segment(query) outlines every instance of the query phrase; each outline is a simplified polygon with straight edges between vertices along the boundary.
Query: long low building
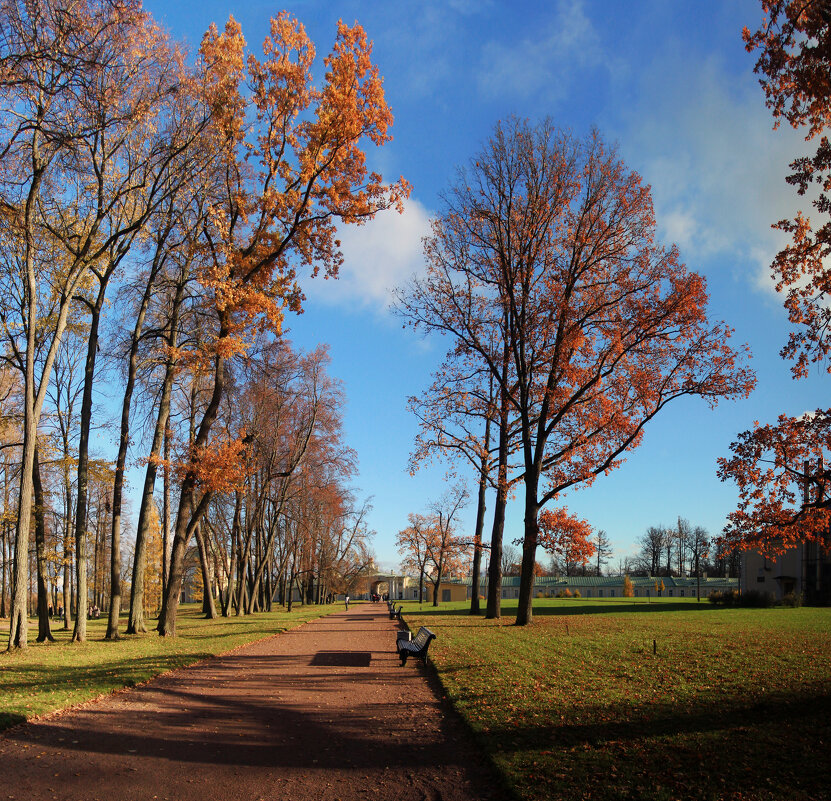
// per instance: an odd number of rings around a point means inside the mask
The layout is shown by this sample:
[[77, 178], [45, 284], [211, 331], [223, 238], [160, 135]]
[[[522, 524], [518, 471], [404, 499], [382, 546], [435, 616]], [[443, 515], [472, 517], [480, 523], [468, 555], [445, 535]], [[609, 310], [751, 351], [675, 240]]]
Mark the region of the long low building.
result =
[[[708, 577], [641, 577], [631, 576], [634, 596], [642, 598], [651, 597], [696, 598], [700, 587], [701, 598], [706, 599], [711, 592], [718, 591], [736, 590], [740, 587], [738, 578]], [[569, 577], [539, 576], [535, 578], [533, 593], [536, 598], [551, 598], [579, 592], [582, 598], [624, 598], [624, 580], [623, 576], [609, 577], [575, 576]], [[439, 601], [444, 602], [465, 600], [472, 598], [472, 579], [468, 578], [448, 578], [441, 582]], [[505, 576], [502, 580], [501, 598], [506, 599], [519, 599], [520, 578], [516, 576]], [[410, 579], [399, 584], [399, 591], [392, 596], [401, 600], [418, 600], [418, 579]], [[428, 582], [424, 592], [424, 600], [432, 600], [433, 585]], [[487, 576], [480, 583], [480, 597], [487, 597]]]
[[[635, 597], [658, 597], [693, 598], [697, 596], [699, 582], [701, 598], [706, 598], [711, 592], [738, 589], [738, 579], [717, 577], [642, 577], [630, 576]], [[583, 598], [624, 598], [624, 576], [607, 577], [585, 576], [557, 577], [541, 576], [535, 578], [533, 593], [535, 597], [556, 597], [567, 592], [573, 595], [578, 591]], [[515, 599], [519, 597], [520, 578], [515, 576], [505, 576], [502, 581], [502, 599]], [[485, 578], [480, 585], [480, 595], [487, 596], [487, 582]], [[467, 579], [468, 597], [471, 596], [471, 581]]]

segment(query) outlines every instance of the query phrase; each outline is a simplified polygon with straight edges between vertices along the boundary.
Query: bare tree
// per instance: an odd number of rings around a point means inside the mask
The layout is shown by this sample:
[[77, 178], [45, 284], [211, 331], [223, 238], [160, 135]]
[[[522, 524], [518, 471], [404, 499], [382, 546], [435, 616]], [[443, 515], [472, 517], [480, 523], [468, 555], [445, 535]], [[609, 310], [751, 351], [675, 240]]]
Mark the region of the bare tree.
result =
[[605, 530], [599, 529], [596, 533], [594, 541], [595, 552], [596, 572], [597, 576], [603, 576], [603, 567], [611, 558], [613, 551], [611, 543]]

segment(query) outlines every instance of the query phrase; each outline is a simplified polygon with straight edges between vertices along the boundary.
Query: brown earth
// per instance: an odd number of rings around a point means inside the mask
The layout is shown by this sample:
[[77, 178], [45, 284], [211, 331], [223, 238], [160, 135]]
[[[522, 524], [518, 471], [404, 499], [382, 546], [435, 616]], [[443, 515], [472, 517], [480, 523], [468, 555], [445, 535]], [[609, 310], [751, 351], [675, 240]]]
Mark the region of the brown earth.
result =
[[1, 799], [43, 799], [115, 801], [141, 799], [252, 801], [279, 799], [298, 801], [474, 800], [502, 798], [499, 785], [463, 725], [441, 697], [437, 680], [417, 659], [401, 667], [394, 648], [396, 623], [390, 621], [384, 604], [361, 605], [164, 676], [139, 687], [113, 694], [75, 709], [18, 726], [0, 737]]

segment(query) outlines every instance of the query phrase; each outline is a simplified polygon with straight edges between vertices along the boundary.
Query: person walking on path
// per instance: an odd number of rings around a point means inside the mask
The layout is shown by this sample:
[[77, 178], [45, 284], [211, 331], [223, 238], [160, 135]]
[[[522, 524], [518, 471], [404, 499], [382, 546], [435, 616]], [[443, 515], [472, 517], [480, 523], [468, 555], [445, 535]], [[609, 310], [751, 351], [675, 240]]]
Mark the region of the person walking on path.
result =
[[345, 607], [346, 611], [348, 611], [350, 598], [348, 594], [346, 594], [345, 599]]

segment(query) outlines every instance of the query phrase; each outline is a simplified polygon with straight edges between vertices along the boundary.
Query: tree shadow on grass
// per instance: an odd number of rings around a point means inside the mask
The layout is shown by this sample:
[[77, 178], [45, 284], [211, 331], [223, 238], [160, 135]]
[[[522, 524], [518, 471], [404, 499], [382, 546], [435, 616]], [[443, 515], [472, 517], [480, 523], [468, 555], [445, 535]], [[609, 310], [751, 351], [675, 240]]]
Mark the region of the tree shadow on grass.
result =
[[[722, 608], [709, 603], [692, 604], [685, 602], [664, 602], [646, 603], [639, 599], [636, 603], [624, 601], [614, 602], [576, 601], [555, 605], [535, 605], [533, 609], [534, 617], [611, 614], [659, 614], [681, 612], [691, 613], [715, 611]], [[469, 609], [422, 607], [405, 607], [402, 616], [449, 617], [484, 619], [484, 615], [470, 616]], [[505, 621], [515, 617], [517, 613], [517, 605], [503, 603], [501, 609], [501, 619]]]
[[525, 725], [509, 722], [480, 735], [486, 748], [520, 777], [520, 783], [539, 788], [544, 785], [554, 797], [575, 798], [573, 788], [584, 788], [589, 781], [593, 787], [592, 799], [633, 798], [727, 798], [760, 799], [786, 798], [812, 801], [829, 798], [827, 744], [831, 731], [831, 694], [820, 687], [816, 693], [790, 693], [770, 694], [750, 700], [685, 709], [669, 704], [631, 708], [599, 707], [581, 710], [579, 718], [558, 724]]

